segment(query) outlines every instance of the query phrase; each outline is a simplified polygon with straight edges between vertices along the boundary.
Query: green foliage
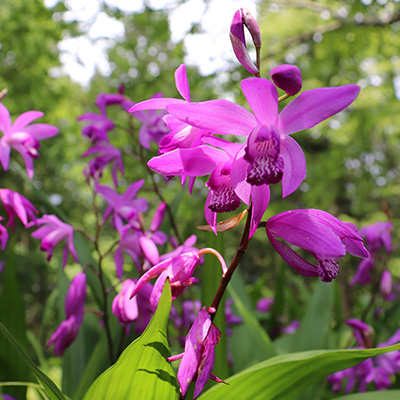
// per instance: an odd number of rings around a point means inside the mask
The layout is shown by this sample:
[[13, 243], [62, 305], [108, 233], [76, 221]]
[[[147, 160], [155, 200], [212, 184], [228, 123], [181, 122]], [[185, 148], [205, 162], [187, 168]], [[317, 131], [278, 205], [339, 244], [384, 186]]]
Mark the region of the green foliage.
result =
[[170, 355], [166, 332], [167, 325], [171, 304], [171, 291], [168, 281], [164, 287], [159, 304], [152, 320], [144, 333], [123, 352], [117, 362], [100, 376], [92, 385], [85, 396], [84, 400], [97, 399], [117, 399], [126, 400], [134, 398], [147, 399], [178, 399], [179, 390], [177, 381], [170, 365], [165, 359]]

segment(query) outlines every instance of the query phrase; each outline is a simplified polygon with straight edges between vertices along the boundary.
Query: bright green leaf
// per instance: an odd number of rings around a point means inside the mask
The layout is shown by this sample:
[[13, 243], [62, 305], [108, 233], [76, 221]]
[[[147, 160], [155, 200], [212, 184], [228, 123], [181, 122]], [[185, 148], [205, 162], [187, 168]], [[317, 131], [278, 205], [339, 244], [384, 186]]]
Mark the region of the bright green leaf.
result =
[[217, 385], [206, 392], [198, 399], [211, 400], [221, 399], [240, 400], [276, 400], [281, 399], [290, 400], [314, 383], [323, 380], [326, 376], [338, 371], [351, 367], [370, 357], [387, 352], [400, 349], [400, 344], [392, 346], [373, 349], [323, 350], [317, 350], [278, 356], [265, 361], [250, 368], [228, 379], [229, 385]]
[[164, 287], [156, 312], [144, 333], [125, 349], [115, 364], [106, 371], [92, 384], [84, 398], [85, 400], [112, 399], [124, 400], [137, 399], [144, 400], [149, 399], [166, 400], [179, 399], [179, 387], [171, 366], [165, 359], [170, 355], [166, 332], [171, 305], [171, 291], [168, 281]]
[[399, 400], [400, 398], [400, 390], [388, 390], [386, 391], [377, 391], [362, 393], [353, 394], [339, 397], [334, 399], [337, 400], [378, 400], [376, 399], [383, 400]]

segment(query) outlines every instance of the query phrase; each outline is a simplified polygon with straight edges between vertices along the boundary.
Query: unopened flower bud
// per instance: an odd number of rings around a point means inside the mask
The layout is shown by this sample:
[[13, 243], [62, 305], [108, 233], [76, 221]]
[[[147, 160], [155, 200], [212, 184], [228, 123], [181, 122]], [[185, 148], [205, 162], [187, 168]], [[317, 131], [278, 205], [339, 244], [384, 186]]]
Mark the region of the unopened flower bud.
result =
[[245, 7], [241, 9], [242, 13], [242, 19], [244, 23], [249, 31], [252, 37], [255, 47], [261, 47], [261, 38], [260, 29], [256, 20]]
[[236, 11], [233, 18], [230, 29], [230, 37], [232, 44], [234, 52], [238, 60], [250, 73], [255, 74], [259, 72], [258, 68], [252, 62], [248, 52], [246, 46], [244, 31], [244, 25], [251, 27], [251, 33], [253, 37], [253, 33], [254, 35], [253, 40], [255, 36], [260, 48], [259, 28], [257, 36], [256, 30], [254, 24], [258, 26], [254, 19], [246, 9], [248, 15], [246, 24], [243, 14], [243, 9], [239, 9], [241, 10]]
[[301, 71], [297, 67], [293, 65], [285, 64], [276, 67], [272, 69], [270, 74], [273, 81], [277, 87], [281, 89], [287, 94], [291, 96], [295, 95], [301, 90], [302, 86], [302, 82]]

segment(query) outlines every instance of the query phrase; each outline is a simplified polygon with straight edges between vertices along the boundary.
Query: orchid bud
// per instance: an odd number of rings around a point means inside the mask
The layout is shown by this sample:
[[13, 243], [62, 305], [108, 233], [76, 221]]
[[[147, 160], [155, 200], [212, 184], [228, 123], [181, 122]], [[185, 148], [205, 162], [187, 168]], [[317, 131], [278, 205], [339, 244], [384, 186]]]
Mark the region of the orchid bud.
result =
[[261, 47], [261, 42], [258, 25], [255, 20], [247, 10], [245, 12], [247, 17], [244, 17], [243, 9], [239, 9], [241, 10], [236, 11], [233, 18], [230, 29], [230, 37], [232, 44], [234, 52], [238, 60], [250, 73], [255, 74], [259, 72], [258, 68], [252, 62], [246, 47], [246, 45], [243, 25], [246, 25], [250, 32], [253, 38], [253, 41], [257, 47]]
[[242, 13], [242, 19], [244, 23], [249, 31], [252, 37], [255, 47], [261, 47], [261, 38], [260, 29], [256, 20], [250, 13], [248, 9], [244, 8], [241, 9]]
[[295, 95], [301, 90], [302, 86], [302, 81], [301, 72], [296, 66], [287, 64], [278, 66], [272, 69], [270, 73], [272, 79], [276, 86], [281, 89], [287, 94], [291, 96]]

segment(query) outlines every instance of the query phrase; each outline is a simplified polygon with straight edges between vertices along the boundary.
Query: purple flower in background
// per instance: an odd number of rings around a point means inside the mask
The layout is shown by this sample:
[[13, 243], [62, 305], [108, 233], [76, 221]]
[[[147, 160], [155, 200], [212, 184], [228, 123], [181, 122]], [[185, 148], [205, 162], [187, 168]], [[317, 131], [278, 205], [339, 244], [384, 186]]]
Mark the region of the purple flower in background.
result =
[[344, 322], [352, 328], [354, 337], [355, 337], [357, 342], [359, 346], [361, 346], [365, 348], [371, 348], [372, 346], [371, 338], [373, 331], [372, 327], [360, 320], [356, 319], [348, 319]]
[[3, 400], [18, 400], [10, 395], [6, 394], [5, 394], [0, 395], [2, 396]]
[[[335, 259], [343, 257], [347, 252], [358, 257], [368, 257], [368, 252], [363, 245], [363, 241], [354, 224], [343, 222], [326, 212], [309, 208], [308, 210], [293, 210], [278, 214], [268, 220], [266, 224], [266, 229], [268, 237], [275, 249], [286, 262], [301, 274], [307, 276], [320, 276], [323, 282], [329, 282], [336, 277], [339, 272], [339, 266]], [[285, 244], [277, 240], [278, 237], [293, 245], [305, 249], [317, 260], [317, 266], [310, 263]]]
[[143, 198], [136, 198], [138, 192], [145, 182], [144, 180], [138, 180], [130, 185], [123, 194], [119, 194], [114, 190], [107, 186], [96, 184], [95, 188], [96, 192], [100, 194], [108, 204], [108, 206], [103, 216], [104, 222], [112, 214], [112, 223], [119, 233], [122, 234], [123, 223], [124, 219], [132, 227], [140, 228], [138, 220], [138, 213], [147, 211], [148, 205], [147, 200]]
[[276, 86], [281, 89], [285, 91], [286, 94], [293, 96], [297, 94], [301, 90], [302, 86], [302, 80], [301, 71], [297, 67], [293, 65], [286, 64], [284, 65], [280, 65], [272, 69], [270, 73], [271, 78]]
[[122, 159], [122, 155], [121, 151], [116, 148], [108, 143], [96, 145], [85, 152], [81, 157], [86, 157], [98, 153], [98, 155], [89, 161], [87, 167], [83, 172], [88, 181], [91, 176], [97, 184], [102, 176], [104, 168], [109, 164], [112, 164], [112, 176], [114, 184], [117, 188], [118, 184], [117, 171], [119, 170], [122, 176], [124, 176], [124, 168]]
[[[400, 351], [393, 351], [391, 352], [382, 354], [364, 361], [358, 365], [335, 373], [327, 377], [328, 382], [332, 384], [332, 388], [333, 392], [338, 392], [342, 390], [343, 383], [345, 384], [343, 393], [347, 394], [352, 391], [356, 384], [358, 384], [358, 392], [365, 392], [368, 384], [374, 382], [376, 390], [386, 390], [391, 384], [391, 377], [400, 371]], [[355, 320], [349, 320], [345, 322], [353, 327], [353, 333], [358, 334], [361, 332], [365, 333], [368, 326], [361, 321]], [[384, 347], [393, 345], [400, 341], [400, 329], [394, 333], [390, 339], [383, 343], [381, 343], [376, 347]], [[364, 340], [359, 338], [357, 341]]]
[[256, 307], [257, 310], [261, 312], [265, 312], [266, 313], [271, 311], [273, 303], [274, 303], [274, 298], [270, 297], [272, 298], [263, 298], [258, 301]]
[[370, 255], [370, 257], [364, 259], [360, 262], [357, 270], [350, 283], [351, 287], [352, 286], [357, 283], [361, 284], [359, 285], [364, 285], [371, 284], [372, 280], [370, 275], [370, 271], [374, 268], [375, 264], [374, 259], [372, 255]]
[[393, 292], [392, 291], [392, 276], [389, 270], [385, 270], [382, 274], [381, 276], [380, 283], [380, 291], [382, 295], [383, 298], [387, 301], [391, 301], [393, 300], [395, 296]]
[[364, 227], [360, 229], [360, 235], [366, 239], [366, 246], [371, 253], [374, 253], [378, 251], [383, 247], [384, 247], [387, 253], [391, 253], [392, 249], [392, 241], [391, 232], [393, 228], [393, 224], [390, 222], [376, 222], [376, 223]]
[[86, 113], [76, 119], [79, 121], [89, 121], [89, 124], [85, 125], [82, 129], [82, 135], [88, 137], [93, 145], [101, 142], [109, 143], [108, 132], [114, 129], [115, 125], [113, 122], [104, 115], [100, 115], [95, 113]]
[[31, 202], [23, 196], [17, 192], [7, 189], [0, 189], [0, 199], [6, 211], [8, 218], [7, 226], [12, 226], [14, 229], [14, 218], [16, 215], [25, 227], [30, 220], [34, 222], [36, 218], [35, 214], [38, 212]]
[[41, 239], [41, 243], [40, 250], [47, 252], [46, 258], [49, 262], [52, 257], [54, 248], [61, 240], [65, 239], [66, 243], [63, 254], [63, 261], [62, 265], [64, 268], [67, 262], [68, 252], [70, 252], [76, 262], [79, 262], [74, 246], [73, 240], [74, 230], [72, 226], [61, 221], [54, 215], [43, 215], [43, 217], [38, 219], [34, 222], [29, 223], [26, 227], [30, 227], [33, 225], [43, 225], [31, 234], [33, 238]]
[[178, 371], [177, 377], [180, 385], [182, 396], [184, 397], [192, 381], [196, 381], [194, 392], [194, 400], [198, 397], [208, 380], [212, 379], [218, 382], [225, 383], [211, 373], [214, 366], [215, 358], [214, 352], [215, 346], [220, 340], [221, 335], [219, 330], [211, 321], [209, 313], [203, 309], [198, 315], [189, 332], [186, 338], [185, 345], [185, 352], [168, 358], [167, 361], [175, 361], [182, 358]]
[[83, 308], [87, 293], [86, 288], [86, 276], [83, 272], [77, 274], [72, 280], [66, 295], [65, 302], [65, 311], [66, 319], [60, 324], [47, 343], [47, 347], [54, 345], [54, 354], [58, 356], [62, 356], [66, 348], [75, 340], [80, 326], [83, 320], [84, 309]]
[[12, 125], [11, 118], [8, 110], [4, 105], [0, 103], [0, 130], [3, 135], [0, 140], [0, 161], [5, 171], [8, 171], [11, 147], [20, 153], [24, 161], [28, 177], [32, 180], [34, 173], [33, 162], [33, 158], [39, 158], [38, 151], [40, 147], [40, 140], [51, 138], [57, 134], [59, 130], [54, 126], [47, 124], [40, 123], [30, 124], [35, 120], [45, 115], [38, 111], [28, 111], [18, 116]]

